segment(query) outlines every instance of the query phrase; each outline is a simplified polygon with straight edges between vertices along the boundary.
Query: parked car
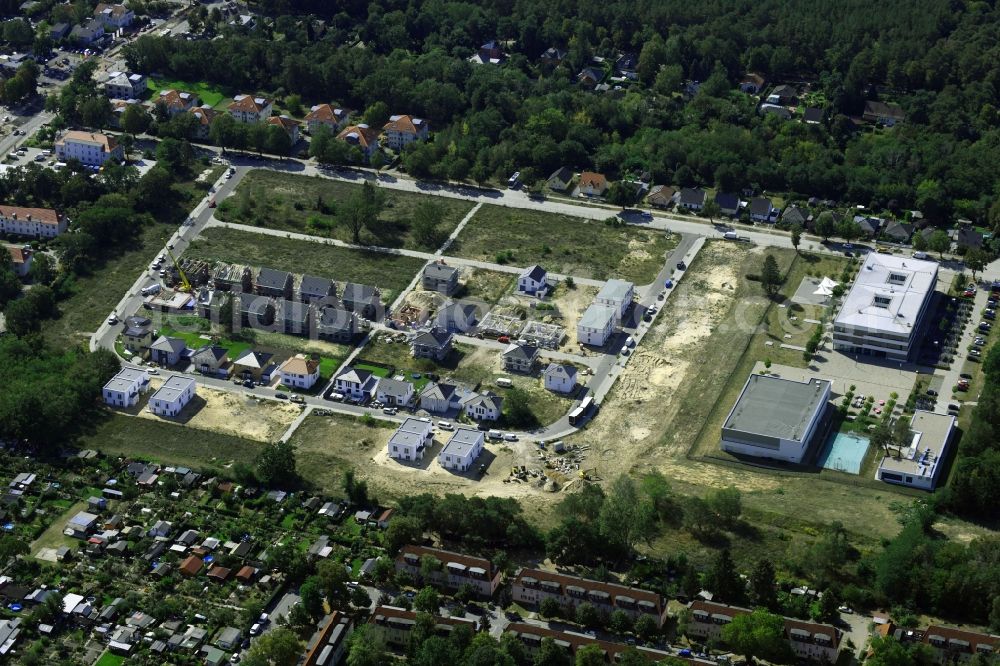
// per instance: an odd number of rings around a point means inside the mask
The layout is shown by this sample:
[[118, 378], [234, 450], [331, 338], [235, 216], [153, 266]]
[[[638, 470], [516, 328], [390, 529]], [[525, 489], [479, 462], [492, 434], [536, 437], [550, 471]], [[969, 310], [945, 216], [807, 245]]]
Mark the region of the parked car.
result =
[[289, 398], [290, 402], [301, 404], [305, 404], [305, 400], [303, 396], [299, 395], [293, 395]]
[[387, 415], [394, 415], [398, 413], [398, 409], [394, 407], [386, 407], [382, 409], [383, 413]]

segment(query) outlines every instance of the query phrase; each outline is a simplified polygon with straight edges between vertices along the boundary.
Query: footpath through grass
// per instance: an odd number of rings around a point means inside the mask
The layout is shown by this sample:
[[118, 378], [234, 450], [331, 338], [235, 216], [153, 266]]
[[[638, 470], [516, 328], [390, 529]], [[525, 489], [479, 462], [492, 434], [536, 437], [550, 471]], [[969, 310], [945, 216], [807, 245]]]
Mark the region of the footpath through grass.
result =
[[263, 235], [219, 227], [206, 228], [190, 246], [184, 255], [203, 259], [268, 267], [300, 274], [306, 273], [338, 281], [349, 281], [375, 286], [382, 290], [382, 300], [389, 303], [408, 284], [425, 263], [422, 259], [400, 255], [344, 248], [321, 243]]
[[[285, 230], [353, 242], [352, 232], [340, 217], [344, 202], [359, 192], [362, 185], [318, 177], [259, 170], [255, 170], [246, 175], [232, 196], [218, 206], [217, 217], [228, 222]], [[411, 232], [411, 221], [418, 204], [432, 204], [439, 209], [437, 229], [442, 239], [450, 234], [475, 204], [463, 200], [388, 189], [381, 189], [385, 196], [385, 207], [380, 217], [380, 230], [376, 235], [367, 230], [362, 233], [362, 241], [385, 247], [401, 247], [429, 251], [437, 248], [419, 244]]]
[[658, 231], [640, 229], [630, 226], [614, 226], [598, 221], [539, 211], [484, 205], [463, 228], [450, 252], [460, 257], [524, 266], [539, 264], [552, 272], [595, 279], [622, 278], [641, 285], [651, 283], [663, 266], [665, 253], [677, 246], [679, 237]]
[[76, 444], [82, 449], [94, 449], [110, 456], [140, 457], [161, 463], [187, 466], [196, 469], [220, 468], [233, 462], [251, 464], [264, 447], [264, 443], [165, 422], [116, 414], [110, 414], [100, 419]]

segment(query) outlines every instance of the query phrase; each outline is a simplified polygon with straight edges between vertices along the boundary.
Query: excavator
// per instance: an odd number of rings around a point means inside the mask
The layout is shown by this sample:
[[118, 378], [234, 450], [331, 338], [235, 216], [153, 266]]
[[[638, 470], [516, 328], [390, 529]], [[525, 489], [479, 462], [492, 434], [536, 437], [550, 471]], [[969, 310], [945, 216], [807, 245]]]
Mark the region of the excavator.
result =
[[167, 253], [176, 268], [182, 286], [176, 288], [180, 291], [191, 293], [193, 292], [193, 288], [184, 272], [181, 268], [179, 262], [169, 249], [166, 249]]

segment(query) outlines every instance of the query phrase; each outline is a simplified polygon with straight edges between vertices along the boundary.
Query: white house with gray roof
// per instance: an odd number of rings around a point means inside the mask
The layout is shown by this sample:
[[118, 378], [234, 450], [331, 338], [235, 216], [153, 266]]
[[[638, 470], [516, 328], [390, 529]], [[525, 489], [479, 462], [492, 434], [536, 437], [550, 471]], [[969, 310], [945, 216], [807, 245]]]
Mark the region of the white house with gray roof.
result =
[[876, 472], [876, 479], [889, 483], [904, 485], [929, 491], [934, 490], [956, 427], [956, 420], [954, 416], [934, 413], [922, 410], [915, 410], [912, 416], [910, 426], [913, 436], [908, 446], [899, 450], [897, 455], [885, 455]]
[[336, 377], [334, 381], [335, 391], [355, 400], [361, 401], [371, 399], [377, 388], [378, 378], [366, 370], [346, 367]]
[[602, 287], [596, 297], [594, 302], [600, 305], [605, 305], [614, 308], [616, 312], [616, 317], [619, 322], [622, 319], [632, 302], [634, 294], [634, 284], [630, 282], [618, 279], [609, 279]]
[[547, 289], [547, 271], [539, 265], [533, 265], [523, 270], [518, 278], [517, 288], [519, 293], [530, 295], [543, 295]]
[[379, 380], [376, 393], [377, 400], [388, 406], [409, 406], [414, 397], [414, 387], [412, 383], [407, 381], [390, 378], [384, 378]]
[[187, 349], [184, 339], [162, 336], [162, 335], [149, 346], [150, 358], [153, 362], [163, 366], [173, 366], [179, 362], [183, 353]]
[[831, 381], [815, 378], [801, 382], [769, 375], [752, 374], [748, 379], [741, 394], [722, 427], [721, 448], [729, 453], [799, 463], [804, 459], [817, 432], [821, 429], [831, 392]]
[[543, 372], [544, 388], [557, 393], [565, 394], [572, 393], [576, 386], [578, 372], [575, 366], [550, 363]]
[[407, 418], [397, 429], [389, 440], [387, 447], [389, 457], [394, 459], [411, 461], [422, 460], [424, 452], [433, 442], [433, 428], [431, 422], [413, 418]]
[[484, 442], [484, 432], [468, 428], [459, 428], [452, 433], [448, 442], [438, 456], [438, 461], [441, 466], [446, 469], [464, 472], [469, 470], [482, 451]]
[[418, 334], [411, 340], [411, 352], [414, 358], [429, 358], [439, 362], [443, 360], [452, 349], [453, 333], [443, 328], [435, 327]]
[[505, 370], [526, 374], [530, 374], [539, 355], [539, 349], [535, 346], [512, 343], [501, 353]]
[[195, 394], [196, 383], [194, 379], [180, 375], [171, 375], [150, 399], [148, 407], [151, 412], [160, 416], [177, 416], [183, 408], [188, 404]]
[[446, 265], [439, 261], [428, 264], [424, 269], [422, 276], [422, 287], [426, 290], [439, 292], [449, 296], [457, 289], [458, 285], [459, 272], [457, 268]]
[[303, 275], [298, 290], [298, 294], [300, 302], [309, 303], [320, 300], [332, 298], [336, 295], [336, 290], [334, 282], [326, 278], [309, 275]]
[[149, 383], [149, 376], [145, 371], [129, 367], [123, 367], [104, 387], [102, 393], [105, 404], [115, 407], [132, 407], [137, 404], [142, 393], [148, 389]]
[[497, 421], [501, 417], [503, 397], [490, 393], [485, 393], [469, 398], [464, 404], [464, 410], [467, 416], [477, 421]]
[[617, 311], [613, 306], [599, 304], [595, 302], [590, 305], [577, 323], [577, 338], [579, 343], [599, 347], [603, 346], [611, 336], [614, 330], [617, 318]]

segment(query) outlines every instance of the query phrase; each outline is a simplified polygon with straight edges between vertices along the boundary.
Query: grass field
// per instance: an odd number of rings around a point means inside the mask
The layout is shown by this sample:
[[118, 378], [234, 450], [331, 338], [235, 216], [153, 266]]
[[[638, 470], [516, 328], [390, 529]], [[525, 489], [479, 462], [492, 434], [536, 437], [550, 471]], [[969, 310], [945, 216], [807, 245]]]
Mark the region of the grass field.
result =
[[61, 345], [74, 346], [85, 343], [89, 336], [108, 316], [115, 307], [127, 289], [163, 246], [176, 228], [164, 224], [154, 224], [143, 228], [135, 245], [121, 255], [111, 258], [89, 275], [76, 278], [73, 283], [72, 295], [59, 303], [60, 318], [47, 323], [43, 328], [43, 334], [48, 341]]
[[86, 502], [80, 501], [67, 508], [62, 515], [56, 518], [35, 541], [31, 543], [30, 548], [32, 555], [36, 555], [42, 550], [48, 548], [58, 548], [64, 546], [72, 547], [80, 541], [62, 534], [66, 524], [76, 513], [87, 509]]
[[95, 666], [120, 666], [125, 663], [125, 657], [108, 652], [104, 652], [94, 665]]
[[110, 456], [134, 456], [168, 464], [182, 465], [197, 469], [219, 468], [234, 462], [252, 463], [257, 455], [264, 447], [263, 443], [230, 436], [205, 430], [201, 430], [148, 419], [112, 414], [99, 420], [76, 444], [82, 449], [94, 449]]
[[376, 286], [382, 290], [382, 301], [391, 303], [396, 294], [406, 287], [425, 262], [421, 259], [399, 255], [348, 249], [319, 243], [262, 235], [214, 226], [205, 230], [191, 245], [185, 254], [190, 257], [269, 267], [299, 273], [306, 273], [335, 280], [356, 282]]
[[161, 90], [170, 89], [174, 89], [185, 92], [190, 92], [195, 94], [201, 99], [200, 103], [215, 107], [227, 97], [215, 87], [205, 82], [189, 82], [176, 80], [170, 81], [148, 79], [147, 86], [152, 92], [151, 99], [155, 100]]
[[665, 253], [677, 245], [677, 238], [661, 232], [642, 230], [631, 227], [612, 227], [601, 222], [537, 211], [507, 208], [494, 205], [484, 205], [466, 225], [449, 252], [458, 256], [528, 267], [537, 263], [556, 273], [599, 279], [617, 277], [641, 284], [651, 283], [663, 265]]
[[324, 417], [311, 415], [305, 418], [290, 440], [296, 448], [297, 467], [304, 479], [326, 492], [337, 496], [342, 494], [342, 477], [346, 470], [365, 463], [387, 439], [393, 428], [393, 424], [377, 420], [368, 426], [355, 418], [339, 415]]
[[[217, 216], [224, 221], [304, 233], [352, 242], [352, 234], [338, 213], [342, 203], [360, 191], [362, 185], [316, 177], [266, 171], [253, 171], [247, 175], [237, 188], [235, 194], [219, 206]], [[410, 233], [410, 221], [418, 204], [431, 203], [439, 208], [438, 229], [443, 237], [449, 235], [475, 204], [462, 200], [384, 189], [385, 207], [380, 217], [380, 230], [378, 235], [366, 230], [362, 233], [362, 241], [382, 246], [429, 250], [437, 248], [419, 245]]]

